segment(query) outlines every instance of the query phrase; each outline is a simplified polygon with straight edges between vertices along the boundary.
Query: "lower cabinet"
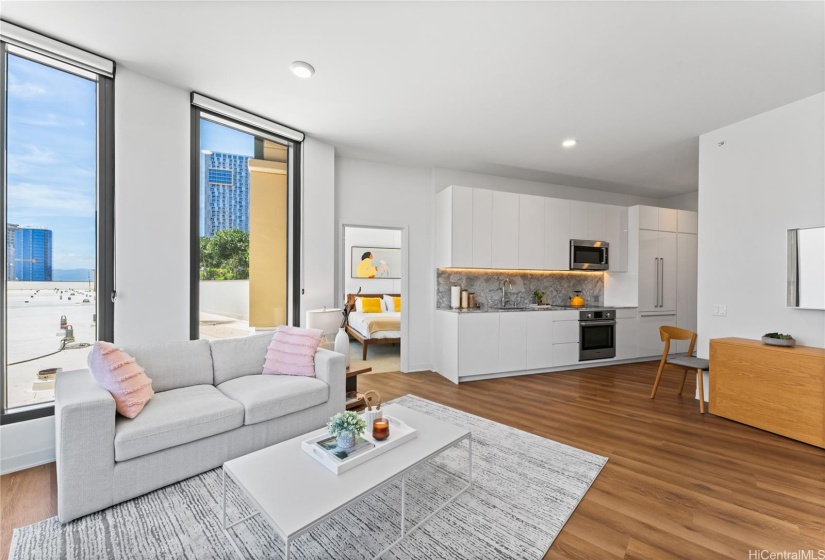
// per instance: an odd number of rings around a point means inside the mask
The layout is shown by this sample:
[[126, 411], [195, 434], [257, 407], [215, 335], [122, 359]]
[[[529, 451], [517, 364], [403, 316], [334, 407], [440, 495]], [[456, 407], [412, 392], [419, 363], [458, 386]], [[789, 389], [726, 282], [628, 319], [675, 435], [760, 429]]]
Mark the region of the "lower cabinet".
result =
[[536, 369], [553, 366], [553, 352], [554, 346], [552, 337], [553, 331], [553, 312], [529, 312], [524, 314], [526, 317], [526, 339], [527, 343], [526, 354], [526, 369]]
[[579, 311], [568, 311], [553, 312], [553, 355], [552, 366], [557, 367], [577, 364], [579, 361], [579, 338], [580, 334]]
[[499, 372], [499, 313], [468, 313], [459, 315], [458, 327], [458, 377]]
[[515, 371], [527, 369], [527, 316], [529, 312], [507, 312], [499, 314], [498, 361], [498, 371]]
[[633, 359], [639, 357], [638, 346], [638, 318], [637, 310], [635, 309], [618, 309], [617, 314], [616, 337], [616, 359], [620, 360]]
[[[664, 348], [659, 331], [659, 327], [664, 326], [676, 326], [676, 313], [665, 315], [652, 315], [640, 314], [637, 325], [638, 329], [637, 337], [638, 345], [638, 357], [644, 357], [661, 356]], [[670, 353], [676, 353], [677, 348], [672, 343]]]

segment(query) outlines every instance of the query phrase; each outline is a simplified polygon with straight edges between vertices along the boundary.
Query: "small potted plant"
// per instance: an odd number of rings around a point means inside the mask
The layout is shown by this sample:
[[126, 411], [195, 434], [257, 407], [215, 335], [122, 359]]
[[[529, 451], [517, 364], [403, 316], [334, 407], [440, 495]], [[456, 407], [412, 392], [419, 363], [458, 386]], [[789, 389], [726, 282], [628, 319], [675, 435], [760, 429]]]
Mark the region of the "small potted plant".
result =
[[780, 346], [791, 347], [795, 346], [796, 341], [791, 335], [775, 332], [763, 335], [762, 339], [763, 343], [770, 345]]
[[336, 438], [336, 444], [341, 449], [349, 449], [354, 447], [357, 437], [364, 433], [366, 427], [366, 423], [362, 417], [357, 413], [353, 411], [347, 411], [333, 416], [327, 426], [329, 433]]
[[537, 305], [541, 305], [543, 299], [545, 295], [545, 292], [537, 290], [533, 292], [533, 296]]

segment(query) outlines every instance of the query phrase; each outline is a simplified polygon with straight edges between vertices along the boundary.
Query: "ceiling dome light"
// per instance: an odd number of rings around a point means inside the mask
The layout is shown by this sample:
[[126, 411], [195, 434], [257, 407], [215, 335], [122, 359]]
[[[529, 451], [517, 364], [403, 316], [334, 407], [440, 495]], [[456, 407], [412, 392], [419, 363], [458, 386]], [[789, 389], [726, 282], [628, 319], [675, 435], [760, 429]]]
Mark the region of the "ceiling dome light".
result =
[[290, 68], [293, 73], [300, 78], [305, 79], [312, 77], [315, 71], [314, 67], [307, 63], [302, 61], [295, 61], [290, 64]]
[[569, 148], [574, 146], [577, 145], [577, 140], [573, 139], [567, 139], [562, 142], [562, 146], [566, 148]]

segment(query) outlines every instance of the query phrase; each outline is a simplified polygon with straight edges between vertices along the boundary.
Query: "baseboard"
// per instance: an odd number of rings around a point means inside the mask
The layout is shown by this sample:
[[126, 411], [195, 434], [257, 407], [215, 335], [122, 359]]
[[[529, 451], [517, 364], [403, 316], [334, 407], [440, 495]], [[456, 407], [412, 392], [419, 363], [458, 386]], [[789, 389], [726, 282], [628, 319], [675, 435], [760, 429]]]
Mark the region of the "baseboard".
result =
[[55, 448], [47, 448], [0, 459], [0, 474], [4, 475], [14, 472], [53, 462], [55, 461]]
[[420, 364], [416, 365], [410, 365], [407, 371], [402, 373], [411, 373], [425, 371], [433, 371], [433, 367], [432, 364]]

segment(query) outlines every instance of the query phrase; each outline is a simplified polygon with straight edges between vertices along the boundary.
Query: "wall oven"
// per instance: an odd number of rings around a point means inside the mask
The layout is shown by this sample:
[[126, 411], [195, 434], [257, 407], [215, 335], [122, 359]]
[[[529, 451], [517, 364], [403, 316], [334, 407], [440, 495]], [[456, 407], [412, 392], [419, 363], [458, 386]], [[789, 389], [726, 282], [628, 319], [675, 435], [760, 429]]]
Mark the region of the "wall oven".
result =
[[570, 244], [570, 270], [609, 270], [609, 243], [605, 241], [571, 239]]
[[580, 344], [579, 361], [614, 358], [616, 354], [616, 315], [614, 309], [580, 311]]

